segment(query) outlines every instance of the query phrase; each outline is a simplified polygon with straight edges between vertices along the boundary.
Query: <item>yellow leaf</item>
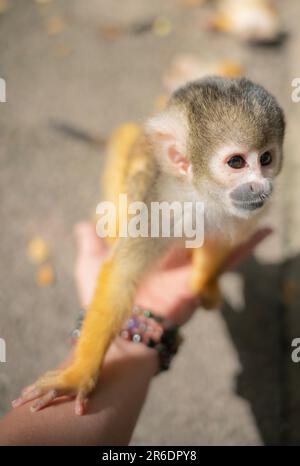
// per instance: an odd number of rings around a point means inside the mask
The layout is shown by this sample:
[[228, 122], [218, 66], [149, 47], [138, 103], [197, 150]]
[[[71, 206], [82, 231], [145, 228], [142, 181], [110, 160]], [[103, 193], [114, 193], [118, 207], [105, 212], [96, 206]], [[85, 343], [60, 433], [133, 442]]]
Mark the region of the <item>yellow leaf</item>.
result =
[[112, 25], [105, 25], [101, 27], [100, 32], [101, 36], [106, 40], [111, 41], [113, 41], [119, 38], [123, 32], [121, 27], [120, 26], [111, 24]]
[[153, 30], [154, 34], [162, 37], [166, 36], [171, 33], [172, 28], [172, 24], [170, 20], [168, 18], [160, 16], [156, 18], [153, 24]]
[[0, 14], [2, 14], [6, 12], [8, 8], [8, 0], [0, 0]]
[[59, 16], [55, 16], [51, 18], [46, 22], [46, 29], [49, 36], [53, 36], [58, 35], [63, 32], [63, 31], [65, 28], [65, 23], [63, 19]]
[[36, 281], [39, 287], [40, 286], [47, 286], [53, 283], [54, 281], [54, 272], [52, 266], [48, 265], [49, 264], [45, 264], [41, 266], [40, 266], [37, 272], [36, 277]]
[[234, 78], [238, 77], [242, 75], [244, 71], [242, 67], [239, 63], [228, 60], [224, 60], [224, 61], [220, 63], [220, 67], [219, 72], [220, 70], [220, 75], [226, 77]]
[[40, 237], [37, 236], [31, 240], [28, 246], [28, 255], [32, 262], [37, 263], [35, 264], [40, 264], [48, 259], [49, 255], [49, 250], [47, 245], [44, 240]]

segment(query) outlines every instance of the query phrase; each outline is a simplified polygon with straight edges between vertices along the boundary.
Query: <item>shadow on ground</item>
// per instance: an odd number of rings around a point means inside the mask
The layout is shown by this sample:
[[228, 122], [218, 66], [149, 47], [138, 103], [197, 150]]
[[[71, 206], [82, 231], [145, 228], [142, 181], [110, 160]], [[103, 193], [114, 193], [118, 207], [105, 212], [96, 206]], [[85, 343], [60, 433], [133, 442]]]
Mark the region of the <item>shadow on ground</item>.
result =
[[[293, 409], [293, 416], [299, 411], [300, 405], [298, 395], [298, 405], [290, 406], [290, 388], [289, 378], [293, 376], [293, 393], [300, 384], [300, 372], [291, 359], [291, 340], [299, 334], [300, 324], [300, 316], [294, 321], [293, 336], [287, 327], [289, 309], [292, 301], [295, 308], [300, 301], [299, 293], [292, 278], [287, 278], [291, 269], [295, 277], [299, 276], [300, 264], [300, 255], [289, 259], [280, 264], [270, 265], [262, 264], [252, 256], [239, 267], [238, 271], [243, 279], [245, 306], [242, 312], [237, 312], [228, 302], [224, 303], [222, 314], [226, 324], [233, 343], [237, 351], [242, 370], [236, 376], [236, 394], [249, 402], [258, 429], [264, 444], [269, 445], [276, 444], [297, 443], [300, 439], [293, 438], [290, 425], [290, 409]], [[285, 305], [288, 304], [288, 310]]]

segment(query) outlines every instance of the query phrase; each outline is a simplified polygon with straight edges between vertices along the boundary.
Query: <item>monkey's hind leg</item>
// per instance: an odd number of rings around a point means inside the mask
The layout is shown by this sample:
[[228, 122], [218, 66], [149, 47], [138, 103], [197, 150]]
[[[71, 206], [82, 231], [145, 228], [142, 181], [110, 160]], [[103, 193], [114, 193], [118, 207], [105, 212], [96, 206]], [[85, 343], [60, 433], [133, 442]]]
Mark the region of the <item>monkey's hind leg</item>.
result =
[[[85, 318], [73, 361], [68, 368], [56, 371], [48, 372], [35, 383], [23, 391], [21, 396], [14, 405], [14, 408], [32, 400], [36, 400], [33, 406], [33, 410], [38, 410], [48, 405], [58, 397], [67, 395], [76, 397], [75, 406], [75, 414], [83, 414], [88, 395], [93, 389], [97, 381], [106, 351], [113, 338], [117, 335], [125, 319], [131, 312], [135, 290], [145, 270], [153, 260], [153, 251], [159, 251], [159, 247], [148, 248], [146, 244], [147, 238], [127, 238], [123, 241], [119, 240], [113, 253], [102, 267], [94, 296]], [[140, 251], [138, 258], [136, 250]], [[152, 256], [146, 251], [152, 251]]]
[[230, 251], [229, 245], [222, 243], [223, 244], [205, 242], [201, 248], [194, 249], [192, 255], [192, 265], [191, 284], [192, 290], [200, 296], [202, 306], [206, 309], [215, 309], [220, 307], [222, 301], [219, 287], [218, 280], [222, 266]]

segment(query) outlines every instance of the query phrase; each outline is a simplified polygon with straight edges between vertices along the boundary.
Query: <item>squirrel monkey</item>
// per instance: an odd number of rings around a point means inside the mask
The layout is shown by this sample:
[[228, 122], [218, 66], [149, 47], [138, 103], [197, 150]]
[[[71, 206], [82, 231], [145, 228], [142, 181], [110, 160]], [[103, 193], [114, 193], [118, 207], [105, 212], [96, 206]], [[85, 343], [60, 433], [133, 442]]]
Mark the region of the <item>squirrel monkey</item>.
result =
[[[233, 79], [209, 77], [188, 84], [176, 91], [163, 112], [149, 119], [143, 128], [132, 124], [119, 128], [109, 144], [108, 160], [104, 181], [107, 200], [117, 201], [119, 193], [127, 193], [129, 201], [143, 201], [146, 206], [159, 201], [202, 201], [204, 205], [204, 225], [205, 237], [203, 246], [192, 250], [193, 263], [191, 281], [192, 289], [201, 295], [205, 307], [210, 308], [215, 306], [219, 299], [218, 276], [225, 260], [232, 249], [245, 240], [252, 234], [272, 192], [274, 179], [281, 169], [282, 159], [282, 149], [285, 125], [283, 112], [274, 98], [262, 87], [245, 78]], [[41, 409], [60, 395], [76, 395], [75, 410], [76, 414], [83, 414], [86, 400], [96, 384], [107, 348], [120, 329], [123, 322], [130, 314], [137, 286], [150, 266], [179, 239], [172, 237], [128, 237], [115, 238], [109, 255], [101, 269], [92, 301], [87, 311], [73, 361], [67, 368], [47, 373], [33, 385], [24, 391], [15, 406], [37, 398], [33, 410]]]

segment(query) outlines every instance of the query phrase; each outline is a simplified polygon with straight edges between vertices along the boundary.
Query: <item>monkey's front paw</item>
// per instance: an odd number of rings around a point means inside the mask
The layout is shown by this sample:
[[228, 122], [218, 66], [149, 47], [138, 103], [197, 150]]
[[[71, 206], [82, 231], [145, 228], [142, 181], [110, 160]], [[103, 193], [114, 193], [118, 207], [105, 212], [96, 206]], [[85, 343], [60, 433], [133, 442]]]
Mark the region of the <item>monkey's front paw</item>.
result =
[[213, 282], [207, 284], [201, 292], [201, 304], [204, 308], [208, 310], [217, 309], [221, 306], [222, 302], [222, 299], [220, 290], [217, 281], [211, 281]]
[[97, 375], [87, 375], [86, 373], [82, 373], [78, 368], [70, 366], [69, 368], [63, 370], [51, 371], [46, 373], [33, 384], [24, 389], [20, 397], [11, 403], [14, 408], [22, 405], [30, 401], [36, 400], [31, 407], [31, 411], [34, 412], [39, 410], [51, 404], [53, 401], [62, 396], [75, 397], [75, 413], [79, 415], [83, 415], [87, 404], [88, 396], [95, 386], [97, 379]]
[[193, 292], [200, 297], [201, 306], [206, 309], [209, 310], [213, 309], [217, 309], [221, 306], [222, 300], [221, 294], [217, 278], [211, 278], [208, 282], [206, 277], [196, 271], [191, 278], [191, 288]]

